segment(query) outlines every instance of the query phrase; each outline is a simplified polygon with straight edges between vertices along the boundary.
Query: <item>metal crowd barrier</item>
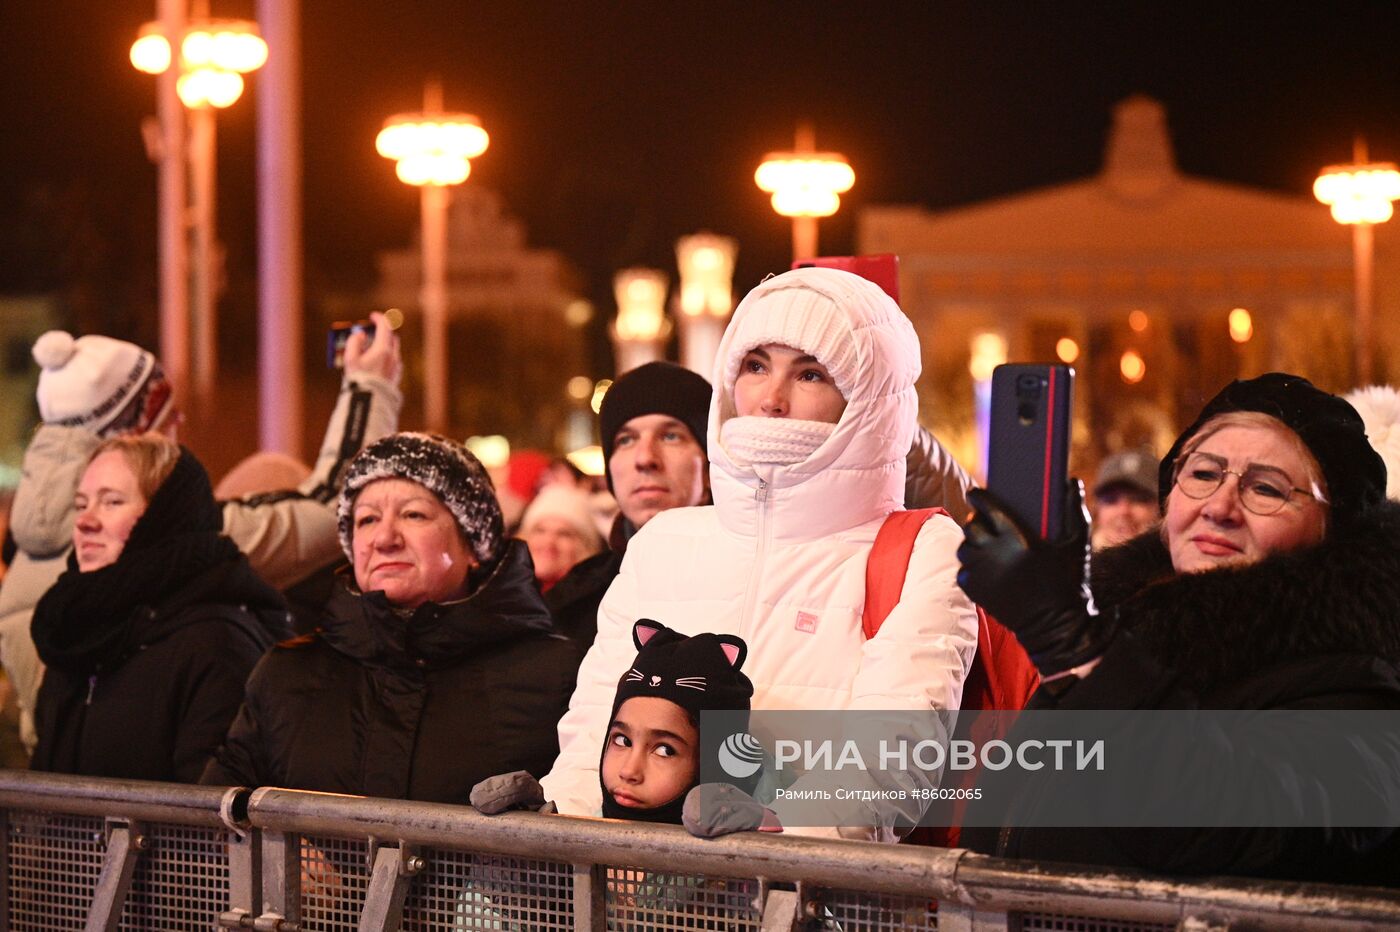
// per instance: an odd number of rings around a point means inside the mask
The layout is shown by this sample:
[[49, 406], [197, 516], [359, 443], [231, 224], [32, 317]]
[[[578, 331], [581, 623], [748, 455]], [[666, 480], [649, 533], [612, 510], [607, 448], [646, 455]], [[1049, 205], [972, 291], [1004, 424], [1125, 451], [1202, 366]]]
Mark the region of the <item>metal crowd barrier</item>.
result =
[[1234, 880], [1184, 882], [1135, 874], [995, 859], [960, 850], [878, 845], [750, 833], [703, 841], [678, 828], [520, 813], [487, 818], [466, 807], [339, 796], [269, 788], [253, 791], [0, 771], [0, 811], [5, 839], [0, 851], [0, 930], [176, 930], [247, 929], [275, 932], [322, 930], [845, 930], [939, 930], [943, 932], [1216, 932], [1247, 929], [1352, 930], [1400, 927], [1400, 893], [1372, 889]]

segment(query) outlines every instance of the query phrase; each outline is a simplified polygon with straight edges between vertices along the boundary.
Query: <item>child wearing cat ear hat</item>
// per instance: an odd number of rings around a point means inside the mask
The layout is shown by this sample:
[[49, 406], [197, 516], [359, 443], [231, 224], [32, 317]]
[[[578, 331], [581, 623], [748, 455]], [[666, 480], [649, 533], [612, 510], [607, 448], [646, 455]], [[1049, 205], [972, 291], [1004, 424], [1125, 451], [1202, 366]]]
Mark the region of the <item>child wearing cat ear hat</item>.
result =
[[635, 623], [632, 637], [639, 651], [631, 668], [619, 680], [599, 766], [603, 816], [638, 821], [680, 824], [685, 795], [698, 784], [700, 712], [708, 710], [749, 711], [754, 686], [740, 669], [748, 653], [745, 641], [735, 636], [704, 633], [688, 637], [645, 618]]
[[[633, 639], [638, 652], [632, 665], [619, 679], [599, 766], [604, 817], [659, 823], [681, 824], [685, 795], [699, 783], [699, 727], [701, 711], [749, 711], [754, 686], [741, 670], [748, 651], [745, 642], [736, 636], [705, 633], [687, 637], [655, 621], [643, 618], [634, 624]], [[471, 804], [486, 814], [524, 807], [554, 811], [534, 778], [524, 771], [490, 778], [472, 789]]]

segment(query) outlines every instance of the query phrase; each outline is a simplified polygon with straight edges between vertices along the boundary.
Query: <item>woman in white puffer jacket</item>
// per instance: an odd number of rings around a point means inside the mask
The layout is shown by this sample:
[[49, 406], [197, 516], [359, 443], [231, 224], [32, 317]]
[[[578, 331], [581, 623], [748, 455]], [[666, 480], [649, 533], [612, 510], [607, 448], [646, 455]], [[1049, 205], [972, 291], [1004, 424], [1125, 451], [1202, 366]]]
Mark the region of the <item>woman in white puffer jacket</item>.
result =
[[[951, 518], [932, 517], [919, 532], [901, 599], [872, 640], [862, 634], [866, 560], [885, 516], [904, 507], [906, 458], [916, 427], [916, 380], [921, 370], [918, 338], [903, 312], [879, 287], [851, 273], [806, 267], [770, 278], [749, 293], [736, 310], [717, 353], [708, 433], [714, 506], [672, 509], [656, 515], [631, 541], [621, 571], [600, 605], [597, 639], [583, 662], [569, 711], [559, 724], [561, 754], [542, 786], [565, 814], [598, 815], [601, 807], [598, 761], [617, 680], [632, 659], [631, 627], [640, 618], [654, 618], [687, 635], [708, 631], [741, 636], [750, 646], [746, 670], [754, 684], [753, 710], [956, 710], [978, 640], [975, 608], [955, 584], [960, 529]], [[891, 839], [893, 822], [919, 813], [906, 802], [872, 814], [870, 825], [842, 828], [842, 836]], [[828, 830], [788, 828], [799, 833], [832, 835]]]

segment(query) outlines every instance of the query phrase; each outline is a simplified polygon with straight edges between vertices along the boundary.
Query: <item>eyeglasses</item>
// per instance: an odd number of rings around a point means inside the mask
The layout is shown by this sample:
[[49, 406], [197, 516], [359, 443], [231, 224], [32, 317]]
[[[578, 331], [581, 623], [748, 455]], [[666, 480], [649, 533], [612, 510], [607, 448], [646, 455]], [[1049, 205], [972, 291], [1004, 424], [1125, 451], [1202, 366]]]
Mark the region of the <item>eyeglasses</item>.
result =
[[1286, 473], [1274, 467], [1251, 465], [1242, 472], [1228, 469], [1228, 460], [1208, 453], [1195, 452], [1177, 461], [1174, 470], [1174, 484], [1188, 497], [1199, 500], [1210, 497], [1224, 482], [1227, 475], [1236, 475], [1239, 480], [1238, 488], [1241, 503], [1245, 509], [1257, 515], [1266, 516], [1277, 514], [1295, 493], [1306, 495], [1325, 505], [1327, 501], [1316, 489], [1310, 490], [1294, 487]]

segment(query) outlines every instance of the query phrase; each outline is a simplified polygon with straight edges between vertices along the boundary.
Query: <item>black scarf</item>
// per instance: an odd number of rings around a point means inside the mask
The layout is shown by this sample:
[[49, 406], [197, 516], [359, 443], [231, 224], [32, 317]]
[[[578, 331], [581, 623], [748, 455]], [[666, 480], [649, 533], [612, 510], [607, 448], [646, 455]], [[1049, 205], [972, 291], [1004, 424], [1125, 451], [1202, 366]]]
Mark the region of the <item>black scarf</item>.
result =
[[116, 562], [85, 574], [77, 570], [75, 556], [70, 556], [68, 569], [36, 605], [31, 632], [40, 657], [47, 665], [81, 675], [112, 667], [157, 632], [164, 620], [154, 608], [198, 600], [198, 594], [184, 592], [191, 581], [220, 563], [240, 559], [236, 545], [220, 534], [223, 519], [204, 469], [188, 450], [183, 448], [173, 470], [152, 497], [148, 507], [137, 522]]

